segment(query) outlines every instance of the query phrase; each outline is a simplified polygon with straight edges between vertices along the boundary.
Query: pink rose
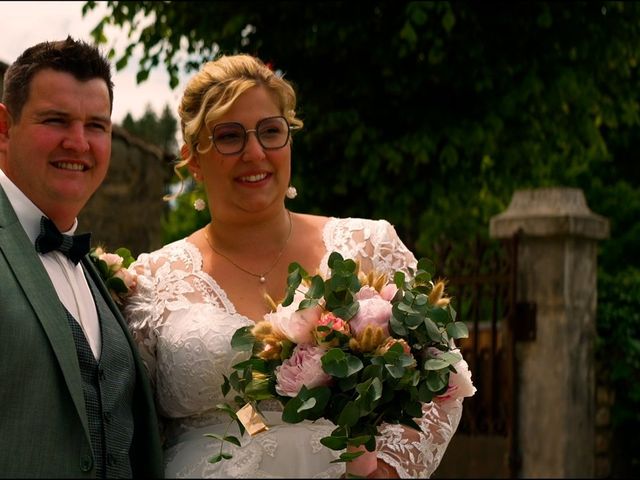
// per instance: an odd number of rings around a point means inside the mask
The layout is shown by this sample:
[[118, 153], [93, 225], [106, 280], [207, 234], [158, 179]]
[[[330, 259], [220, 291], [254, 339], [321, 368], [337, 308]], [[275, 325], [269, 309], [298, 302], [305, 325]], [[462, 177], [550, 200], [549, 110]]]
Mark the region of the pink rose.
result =
[[106, 263], [108, 267], [110, 272], [113, 274], [122, 268], [124, 259], [119, 255], [112, 253], [102, 253], [97, 257]]
[[291, 356], [275, 369], [276, 383], [275, 389], [278, 394], [291, 397], [295, 397], [304, 384], [308, 389], [330, 384], [331, 380], [331, 376], [324, 372], [322, 368], [321, 357], [326, 351], [317, 346], [300, 344], [295, 347]]
[[351, 331], [354, 336], [359, 336], [368, 324], [382, 328], [384, 337], [389, 336], [389, 326], [388, 326], [392, 311], [392, 306], [390, 302], [384, 299], [378, 294], [376, 290], [370, 287], [363, 287], [355, 296], [359, 303], [359, 309], [356, 315], [349, 320]]
[[316, 341], [319, 345], [325, 344], [324, 347], [333, 346], [337, 344], [336, 339], [330, 342], [325, 342], [325, 339], [331, 332], [324, 330], [321, 331], [316, 328], [319, 326], [325, 326], [330, 328], [345, 335], [350, 335], [350, 331], [349, 324], [342, 319], [330, 312], [321, 316], [313, 333], [315, 337]]
[[322, 313], [322, 308], [317, 305], [313, 307], [297, 311], [298, 305], [304, 298], [303, 294], [296, 292], [293, 302], [286, 307], [279, 304], [274, 312], [269, 313], [264, 316], [264, 319], [270, 322], [276, 334], [285, 337], [295, 344], [310, 344], [314, 343], [314, 338], [313, 333]]

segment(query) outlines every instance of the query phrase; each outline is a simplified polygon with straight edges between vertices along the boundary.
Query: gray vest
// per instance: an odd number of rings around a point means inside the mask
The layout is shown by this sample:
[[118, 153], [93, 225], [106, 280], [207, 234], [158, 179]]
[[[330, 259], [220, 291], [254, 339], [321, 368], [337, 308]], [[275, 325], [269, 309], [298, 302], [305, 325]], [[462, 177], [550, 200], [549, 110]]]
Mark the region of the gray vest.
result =
[[67, 315], [76, 347], [82, 378], [82, 384], [91, 438], [96, 476], [100, 478], [132, 478], [132, 473], [129, 452], [131, 446], [134, 428], [132, 412], [133, 393], [135, 384], [135, 372], [132, 353], [126, 337], [120, 325], [95, 285], [89, 274], [85, 271], [85, 275], [95, 301], [101, 328], [102, 348], [100, 360], [96, 360], [80, 326], [68, 311]]

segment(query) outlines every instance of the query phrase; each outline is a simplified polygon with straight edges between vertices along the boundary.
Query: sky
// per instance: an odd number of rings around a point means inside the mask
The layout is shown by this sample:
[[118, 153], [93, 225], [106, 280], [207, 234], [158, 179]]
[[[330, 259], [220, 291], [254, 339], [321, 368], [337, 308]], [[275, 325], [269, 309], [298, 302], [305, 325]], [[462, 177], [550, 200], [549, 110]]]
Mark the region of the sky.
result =
[[[100, 6], [83, 17], [82, 12], [83, 1], [0, 1], [0, 61], [10, 65], [26, 48], [42, 41], [64, 39], [67, 35], [93, 43], [90, 33], [106, 10], [106, 2], [97, 2]], [[114, 123], [121, 123], [128, 112], [137, 120], [142, 116], [148, 104], [159, 116], [167, 103], [176, 117], [179, 98], [185, 83], [183, 78], [178, 86], [173, 90], [169, 87], [169, 76], [162, 67], [152, 70], [147, 80], [140, 85], [136, 84], [138, 57], [131, 59], [125, 69], [117, 72], [114, 65], [112, 72], [114, 84], [114, 103], [112, 117]], [[117, 54], [123, 52], [127, 33], [113, 28], [105, 30], [110, 46], [115, 42]]]

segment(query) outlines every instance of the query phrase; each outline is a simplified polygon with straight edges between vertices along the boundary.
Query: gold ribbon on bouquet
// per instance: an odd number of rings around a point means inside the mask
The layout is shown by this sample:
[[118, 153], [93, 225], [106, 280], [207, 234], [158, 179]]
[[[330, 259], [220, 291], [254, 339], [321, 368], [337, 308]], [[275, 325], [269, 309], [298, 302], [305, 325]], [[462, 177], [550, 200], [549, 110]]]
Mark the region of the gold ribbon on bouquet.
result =
[[252, 436], [263, 431], [268, 430], [264, 417], [255, 409], [251, 403], [248, 403], [235, 413], [245, 428], [248, 433]]

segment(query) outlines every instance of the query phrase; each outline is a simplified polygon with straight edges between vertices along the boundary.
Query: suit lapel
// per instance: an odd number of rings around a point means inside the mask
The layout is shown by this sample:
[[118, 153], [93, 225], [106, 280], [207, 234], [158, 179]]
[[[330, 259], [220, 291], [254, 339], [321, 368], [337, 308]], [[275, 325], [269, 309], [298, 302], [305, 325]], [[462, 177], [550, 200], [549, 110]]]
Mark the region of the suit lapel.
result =
[[[0, 272], [0, 278], [14, 276], [24, 292], [25, 300], [29, 303], [49, 340], [62, 372], [66, 383], [87, 432], [86, 413], [82, 388], [80, 370], [73, 337], [68, 324], [66, 314], [46, 270], [16, 216], [2, 188], [0, 186], [0, 253], [4, 256], [12, 272]], [[29, 312], [25, 312], [26, 318]]]

